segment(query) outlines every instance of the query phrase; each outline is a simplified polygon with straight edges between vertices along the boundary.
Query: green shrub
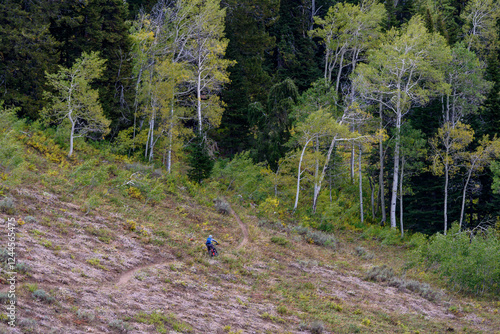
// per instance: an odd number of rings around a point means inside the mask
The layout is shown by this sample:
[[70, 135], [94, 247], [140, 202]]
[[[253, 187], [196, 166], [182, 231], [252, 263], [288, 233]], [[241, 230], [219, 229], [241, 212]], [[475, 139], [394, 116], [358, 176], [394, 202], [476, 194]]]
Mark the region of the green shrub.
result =
[[167, 314], [160, 313], [155, 311], [155, 312], [148, 314], [143, 312], [139, 312], [135, 317], [135, 320], [140, 323], [144, 323], [154, 325], [156, 330], [161, 333], [167, 333], [166, 327], [173, 329], [175, 331], [183, 333], [192, 333], [193, 329], [190, 325], [178, 319], [173, 313]]
[[3, 198], [5, 199], [0, 200], [0, 212], [2, 212], [6, 214], [11, 215], [15, 213], [15, 209], [16, 207], [14, 202], [12, 198], [8, 197]]
[[315, 230], [313, 230], [310, 228], [302, 226], [295, 226], [292, 230], [301, 235], [302, 235], [305, 240], [309, 243], [330, 248], [335, 249], [337, 242], [334, 236], [328, 233], [323, 232]]
[[271, 237], [271, 242], [275, 243], [282, 246], [285, 246], [289, 244], [289, 242], [285, 237], [279, 236], [275, 236]]
[[25, 222], [28, 223], [36, 223], [37, 221], [35, 217], [31, 216], [25, 216], [24, 219]]
[[15, 266], [15, 272], [23, 274], [29, 273], [31, 269], [29, 265], [24, 262], [17, 262]]
[[10, 301], [9, 294], [9, 293], [0, 292], [0, 304], [4, 304], [8, 301]]
[[216, 198], [214, 201], [214, 206], [217, 210], [220, 213], [225, 215], [230, 213], [230, 207], [228, 203], [223, 199], [219, 198]]
[[118, 319], [110, 321], [108, 325], [109, 327], [118, 331], [121, 333], [127, 333], [131, 330], [131, 326], [127, 323], [122, 320]]
[[244, 152], [236, 155], [231, 161], [223, 160], [217, 161], [212, 172], [212, 177], [216, 179], [224, 190], [232, 190], [245, 199], [249, 199], [255, 202], [259, 203], [272, 195], [273, 186], [270, 175], [262, 164], [254, 164], [250, 156], [250, 152]]
[[93, 312], [89, 311], [81, 310], [80, 309], [77, 311], [77, 315], [78, 319], [81, 319], [92, 322], [95, 318], [95, 314]]
[[366, 260], [369, 260], [374, 258], [374, 255], [366, 250], [366, 249], [360, 246], [358, 246], [357, 248], [356, 246], [355, 253], [356, 255]]
[[375, 266], [370, 269], [365, 275], [365, 279], [377, 282], [383, 282], [388, 281], [394, 277], [395, 275], [393, 269], [384, 265], [380, 266]]
[[310, 332], [313, 334], [319, 334], [323, 333], [324, 329], [324, 325], [322, 322], [316, 321], [312, 323], [310, 327]]
[[32, 296], [33, 298], [49, 304], [55, 301], [54, 297], [53, 297], [48, 294], [42, 289], [38, 289], [32, 293]]
[[10, 256], [7, 250], [8, 249], [0, 248], [0, 262], [2, 262], [2, 263], [7, 261]]
[[498, 235], [492, 228], [485, 233], [475, 235], [468, 231], [460, 231], [458, 225], [454, 225], [448, 232], [446, 236], [439, 233], [431, 237], [428, 243], [420, 246], [416, 251], [421, 263], [432, 268], [443, 277], [447, 278], [450, 287], [456, 290], [460, 290], [479, 295], [486, 293], [491, 293], [496, 295], [500, 295], [500, 240]]
[[36, 329], [37, 325], [37, 324], [36, 320], [29, 318], [21, 318], [18, 323], [20, 327], [27, 329], [30, 331]]
[[389, 286], [395, 287], [402, 290], [406, 289], [410, 291], [414, 292], [427, 299], [431, 301], [439, 300], [443, 295], [441, 291], [437, 291], [432, 289], [428, 284], [419, 282], [414, 280], [407, 280], [403, 278], [396, 276], [392, 268], [382, 265], [384, 266], [376, 266], [371, 268], [365, 275], [365, 279], [378, 282], [387, 282]]

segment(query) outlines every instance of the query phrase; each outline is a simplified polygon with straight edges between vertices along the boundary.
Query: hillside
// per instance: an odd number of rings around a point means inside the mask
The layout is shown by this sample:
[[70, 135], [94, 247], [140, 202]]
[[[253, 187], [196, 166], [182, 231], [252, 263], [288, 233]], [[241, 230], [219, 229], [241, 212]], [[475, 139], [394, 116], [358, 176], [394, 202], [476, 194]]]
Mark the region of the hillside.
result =
[[[193, 185], [177, 175], [177, 182], [172, 182], [161, 172], [111, 156], [95, 155], [88, 146], [68, 162], [50, 142], [35, 132], [24, 136], [11, 137], [9, 144], [25, 160], [2, 171], [2, 212], [0, 216], [4, 230], [0, 235], [1, 248], [8, 244], [6, 224], [9, 218], [14, 217], [18, 224], [16, 236], [17, 278], [17, 327], [9, 328], [4, 309], [0, 326], [1, 333], [442, 333], [497, 333], [500, 326], [498, 314], [499, 303], [489, 300], [472, 299], [447, 291], [439, 292], [444, 286], [432, 273], [412, 270], [406, 272], [407, 278], [431, 283], [432, 291], [427, 287], [365, 280], [366, 274], [372, 267], [386, 265], [402, 276], [408, 250], [405, 246], [381, 245], [379, 241], [364, 238], [356, 231], [338, 231], [334, 244], [325, 242], [328, 247], [320, 246], [306, 234], [302, 236], [300, 230], [257, 217], [255, 209], [235, 194], [229, 194], [215, 206], [213, 201], [219, 194], [212, 188]], [[204, 241], [209, 233], [219, 240], [220, 257], [211, 259], [205, 252]], [[156, 196], [139, 191], [140, 186], [157, 182], [165, 185]], [[5, 264], [2, 270], [2, 303], [8, 302], [7, 268]], [[332, 238], [331, 234], [316, 234], [314, 238]], [[90, 163], [87, 154], [95, 156]]]

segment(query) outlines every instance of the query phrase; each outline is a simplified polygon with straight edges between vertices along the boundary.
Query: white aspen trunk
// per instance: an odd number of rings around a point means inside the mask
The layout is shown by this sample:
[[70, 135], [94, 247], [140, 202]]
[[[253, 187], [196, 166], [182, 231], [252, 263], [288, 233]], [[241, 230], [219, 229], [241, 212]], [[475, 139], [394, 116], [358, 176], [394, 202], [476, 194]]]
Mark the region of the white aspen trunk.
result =
[[335, 135], [330, 145], [325, 161], [319, 180], [317, 189], [315, 188], [313, 199], [313, 213], [315, 213], [316, 212], [317, 200], [319, 193], [321, 189], [322, 181], [324, 179], [326, 172], [331, 156], [331, 154], [335, 146], [336, 141], [337, 137]]
[[359, 153], [359, 185], [360, 205], [360, 211], [361, 223], [364, 223], [364, 219], [363, 202], [362, 183], [362, 150], [360, 146]]
[[399, 184], [400, 202], [400, 220], [401, 238], [405, 237], [404, 236], [404, 232], [403, 215], [403, 183], [404, 169], [405, 159], [403, 155], [401, 165], [401, 175]]
[[350, 166], [351, 178], [351, 184], [354, 184], [354, 177], [355, 171], [354, 173], [355, 163], [355, 148], [354, 143], [352, 143], [351, 152]]
[[370, 201], [371, 199], [371, 215], [374, 220], [375, 216], [375, 190], [374, 183], [372, 180], [371, 176], [368, 177], [368, 178], [370, 186], [371, 194]]
[[[325, 61], [324, 76], [325, 82], [328, 82], [328, 65], [330, 53], [330, 50], [327, 48], [326, 52]], [[329, 40], [329, 38], [327, 41], [328, 44]]]
[[68, 112], [68, 117], [71, 124], [70, 143], [70, 149], [68, 155], [70, 158], [73, 152], [74, 132], [75, 130], [76, 120], [73, 120], [72, 115], [72, 109], [71, 105], [73, 88], [74, 77], [73, 75], [70, 86], [70, 91], [67, 103], [69, 114]]
[[466, 182], [464, 186], [463, 194], [462, 199], [461, 211], [459, 224], [460, 230], [462, 229], [462, 225], [463, 221], [465, 206], [466, 192], [471, 176], [474, 166], [471, 166], [471, 169], [469, 170]]
[[315, 0], [312, 0], [311, 8], [310, 25], [309, 30], [311, 30], [313, 29], [314, 21], [314, 15], [316, 11], [316, 7]]
[[396, 136], [396, 140], [394, 152], [394, 162], [393, 181], [391, 193], [392, 193], [391, 200], [390, 210], [390, 214], [391, 228], [396, 228], [396, 213], [397, 195], [399, 174], [399, 170], [400, 140], [401, 115], [399, 112], [397, 115], [396, 129], [397, 133]]
[[153, 116], [150, 130], [151, 132], [150, 142], [149, 157], [149, 162], [151, 162], [153, 158], [154, 146], [155, 141], [154, 140], [154, 132], [155, 116], [153, 112]]
[[[383, 139], [381, 135], [379, 142], [379, 155], [380, 163], [379, 180], [380, 202], [381, 207], [382, 219], [381, 223], [385, 223], [387, 218], [386, 216], [385, 199], [384, 176], [384, 160], [383, 143]], [[380, 129], [384, 128], [383, 127], [382, 112], [382, 104], [379, 104], [380, 122]]]
[[301, 166], [305, 152], [306, 149], [309, 143], [312, 139], [312, 138], [308, 140], [307, 140], [301, 153], [298, 169], [297, 181], [296, 196], [293, 212], [295, 212], [297, 208], [298, 204], [299, 197], [300, 191], [300, 186], [301, 174], [302, 174], [301, 170]]
[[338, 92], [340, 81], [340, 79], [343, 67], [343, 63], [344, 55], [345, 51], [343, 50], [341, 54], [340, 64], [339, 65], [339, 69], [336, 82], [336, 92]]
[[174, 101], [175, 93], [172, 93], [172, 98], [170, 114], [169, 136], [169, 143], [167, 157], [167, 173], [170, 174], [171, 172], [171, 159], [173, 147], [173, 137], [174, 117]]
[[197, 112], [198, 114], [199, 132], [200, 137], [202, 133], [202, 114], [201, 95], [201, 71], [198, 71], [197, 84]]
[[[313, 195], [316, 194], [318, 188], [318, 184], [319, 178], [318, 180], [319, 174], [319, 161], [317, 156], [316, 155], [315, 164], [314, 183], [314, 190]], [[319, 151], [319, 138], [316, 138], [316, 147], [315, 149], [317, 155]]]
[[72, 127], [71, 125], [70, 142], [70, 147], [68, 157], [70, 157], [72, 156], [74, 144], [73, 145], [74, 139], [75, 123], [72, 118], [70, 112], [69, 117], [69, 119], [71, 123]]
[[[448, 193], [449, 173], [449, 166], [448, 162], [445, 162], [445, 189], [444, 208], [444, 235], [448, 234], [447, 233], [448, 224], [447, 221], [447, 211]], [[448, 155], [447, 153], [446, 156]]]

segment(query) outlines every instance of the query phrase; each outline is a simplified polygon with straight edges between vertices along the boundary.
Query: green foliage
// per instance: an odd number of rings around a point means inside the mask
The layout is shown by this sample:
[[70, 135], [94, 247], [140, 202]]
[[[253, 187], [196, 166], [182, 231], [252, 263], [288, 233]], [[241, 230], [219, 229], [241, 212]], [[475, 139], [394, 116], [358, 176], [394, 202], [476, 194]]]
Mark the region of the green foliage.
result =
[[309, 329], [312, 334], [322, 334], [324, 331], [325, 330], [324, 325], [323, 323], [319, 321], [316, 321], [311, 324]]
[[500, 162], [492, 162], [490, 169], [491, 169], [494, 175], [493, 183], [492, 188], [495, 193], [500, 194]]
[[134, 317], [137, 322], [149, 324], [154, 325], [156, 330], [160, 333], [168, 334], [168, 328], [178, 332], [187, 333], [193, 333], [193, 328], [189, 324], [177, 319], [174, 313], [168, 314], [164, 314], [156, 311], [149, 314], [144, 312], [140, 312]]
[[375, 266], [370, 269], [365, 275], [365, 279], [377, 282], [387, 282], [391, 286], [395, 287], [402, 290], [406, 289], [411, 291], [417, 293], [423, 297], [431, 301], [439, 300], [442, 296], [442, 293], [439, 291], [433, 290], [428, 284], [419, 282], [414, 280], [408, 280], [396, 276], [393, 269], [385, 265], [381, 266]]
[[127, 333], [132, 329], [130, 325], [126, 322], [120, 319], [117, 319], [110, 321], [108, 324], [109, 327], [121, 333]]
[[103, 114], [102, 108], [98, 100], [98, 91], [91, 88], [90, 83], [96, 79], [100, 78], [104, 70], [104, 66], [105, 60], [99, 58], [99, 54], [96, 52], [83, 53], [81, 57], [77, 59], [71, 68], [60, 67], [58, 72], [53, 74], [46, 73], [48, 84], [53, 90], [44, 92], [45, 97], [50, 100], [50, 106], [43, 109], [41, 116], [47, 124], [63, 124], [71, 129], [70, 134], [70, 148], [68, 156], [71, 156], [73, 152], [73, 141], [75, 137], [85, 137], [92, 133], [95, 136], [108, 134], [110, 121], [105, 118]]
[[13, 199], [9, 197], [6, 197], [1, 200], [0, 201], [0, 212], [10, 215], [14, 214], [16, 209], [15, 203], [14, 203]]
[[56, 48], [59, 44], [50, 33], [49, 29], [53, 15], [53, 9], [58, 7], [58, 3], [34, 2], [28, 4], [15, 0], [8, 0], [0, 2], [0, 53], [1, 57], [0, 66], [1, 80], [3, 89], [2, 98], [7, 105], [20, 107], [20, 115], [35, 120], [46, 102], [41, 98], [45, 82], [44, 71], [53, 71], [58, 59]]
[[500, 294], [500, 240], [497, 235], [492, 229], [484, 233], [473, 234], [471, 231], [460, 231], [458, 226], [454, 225], [449, 231], [447, 235], [438, 233], [430, 238], [428, 243], [421, 246], [416, 250], [416, 254], [419, 258], [422, 264], [432, 268], [443, 277], [447, 279], [451, 288], [460, 291], [464, 291], [479, 295], [490, 293], [496, 295]]
[[251, 158], [249, 152], [238, 153], [230, 162], [222, 160], [217, 161], [212, 172], [212, 178], [216, 179], [226, 190], [231, 190], [244, 198], [258, 203], [264, 200], [271, 195], [272, 185], [270, 178], [265, 172], [265, 167], [261, 164], [254, 164]]
[[256, 141], [254, 156], [256, 161], [267, 161], [273, 170], [277, 169], [279, 159], [285, 156], [286, 148], [283, 144], [287, 142], [290, 138], [291, 120], [290, 116], [299, 96], [298, 89], [293, 80], [288, 78], [271, 87], [267, 100], [267, 104], [265, 107], [259, 103], [254, 103], [250, 109], [251, 124], [254, 128]]
[[313, 244], [330, 248], [335, 249], [337, 245], [337, 242], [334, 236], [328, 233], [323, 232], [314, 230], [310, 228], [302, 226], [296, 226], [292, 229], [294, 231], [303, 237], [306, 242]]
[[392, 228], [387, 226], [388, 227], [382, 227], [375, 225], [370, 225], [367, 229], [362, 232], [362, 237], [366, 239], [370, 238], [372, 239], [381, 241], [382, 244], [387, 245], [394, 245], [401, 244], [403, 240], [402, 239], [400, 234], [397, 229]]
[[55, 298], [49, 295], [46, 291], [42, 289], [38, 289], [32, 293], [32, 297], [45, 303], [50, 304], [54, 302], [55, 300]]
[[189, 169], [188, 173], [189, 179], [198, 183], [199, 183], [210, 176], [214, 163], [209, 155], [206, 143], [206, 139], [201, 136], [196, 136], [186, 150], [189, 154], [188, 159], [188, 163]]
[[289, 244], [289, 240], [284, 237], [280, 236], [275, 236], [271, 237], [271, 242], [275, 243], [282, 246], [287, 246]]

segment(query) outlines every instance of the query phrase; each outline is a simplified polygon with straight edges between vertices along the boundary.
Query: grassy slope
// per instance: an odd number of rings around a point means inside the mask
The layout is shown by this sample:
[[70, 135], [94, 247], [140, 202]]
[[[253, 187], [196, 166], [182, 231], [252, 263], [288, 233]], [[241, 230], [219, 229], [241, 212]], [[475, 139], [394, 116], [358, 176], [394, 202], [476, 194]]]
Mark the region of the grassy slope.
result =
[[[169, 185], [161, 190], [165, 197], [155, 203], [153, 194], [130, 192], [131, 180], [138, 189], [151, 184], [152, 173], [139, 165], [129, 166], [115, 157], [100, 156], [91, 164], [88, 159], [97, 154], [89, 148], [79, 153], [75, 160], [67, 165], [57, 149], [42, 155], [43, 148], [37, 148], [26, 138], [18, 141], [25, 161], [15, 169], [4, 170], [3, 194], [15, 199], [15, 211], [0, 214], [3, 221], [12, 216], [20, 221], [17, 237], [17, 257], [30, 268], [18, 277], [18, 332], [49, 333], [120, 332], [120, 328], [127, 328], [130, 333], [206, 332], [213, 333], [307, 333], [315, 321], [323, 323], [326, 331], [337, 333], [438, 333], [449, 331], [475, 333], [495, 333], [500, 327], [499, 304], [488, 300], [473, 300], [447, 292], [439, 302], [431, 302], [409, 291], [363, 280], [366, 270], [372, 266], [386, 264], [401, 271], [408, 251], [402, 247], [384, 246], [372, 240], [363, 240], [354, 231], [338, 236], [339, 243], [335, 251], [304, 242], [300, 236], [286, 231], [260, 226], [253, 210], [236, 204], [237, 197], [229, 198], [236, 212], [249, 229], [250, 242], [238, 249], [243, 234], [233, 216], [219, 214], [211, 204], [216, 194], [180, 181], [159, 180]], [[204, 239], [210, 232], [221, 242], [219, 259], [209, 259], [204, 252]], [[431, 273], [407, 272], [410, 277], [431, 282], [437, 290], [440, 283]], [[363, 258], [355, 254], [359, 245], [375, 256]], [[273, 235], [289, 241], [283, 245], [270, 241]], [[0, 245], [7, 245], [6, 232], [0, 234]], [[9, 332], [8, 326], [2, 321], [0, 331]], [[45, 298], [40, 290], [55, 299]]]

